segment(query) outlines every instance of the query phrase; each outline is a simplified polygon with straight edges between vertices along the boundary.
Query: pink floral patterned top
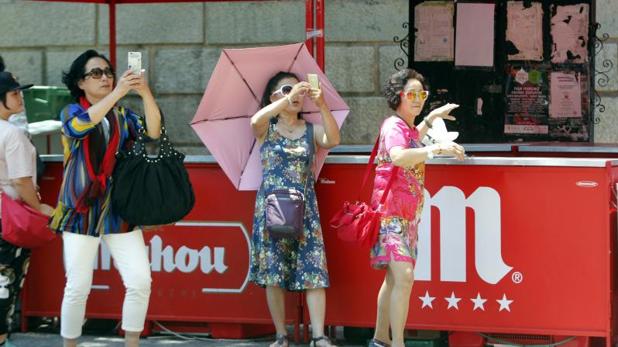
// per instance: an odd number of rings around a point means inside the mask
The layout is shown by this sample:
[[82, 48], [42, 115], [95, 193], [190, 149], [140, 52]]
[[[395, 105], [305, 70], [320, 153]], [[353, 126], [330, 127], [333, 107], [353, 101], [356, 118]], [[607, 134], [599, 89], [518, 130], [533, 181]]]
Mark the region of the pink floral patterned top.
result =
[[[400, 167], [385, 203], [381, 210], [385, 217], [400, 217], [415, 223], [419, 221], [423, 207], [424, 197], [425, 162], [421, 162], [413, 167], [407, 168]], [[393, 147], [410, 148], [418, 148], [422, 147], [416, 127], [410, 128], [404, 120], [397, 116], [391, 116], [384, 121], [380, 134], [380, 141], [377, 156], [378, 161], [377, 165], [371, 202], [373, 207], [377, 207], [390, 177], [393, 166], [389, 152]]]

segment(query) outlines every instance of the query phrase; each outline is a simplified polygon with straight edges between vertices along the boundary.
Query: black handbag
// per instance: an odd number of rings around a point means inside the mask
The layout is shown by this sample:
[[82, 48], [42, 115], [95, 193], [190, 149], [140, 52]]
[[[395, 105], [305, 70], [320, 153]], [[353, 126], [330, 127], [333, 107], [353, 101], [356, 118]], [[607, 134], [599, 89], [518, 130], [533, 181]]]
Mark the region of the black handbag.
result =
[[173, 223], [179, 221], [191, 211], [195, 202], [194, 192], [185, 167], [183, 163], [185, 156], [176, 150], [170, 142], [165, 129], [165, 125], [162, 118], [161, 136], [158, 142], [158, 153], [155, 157], [148, 155], [146, 148], [147, 144], [144, 139], [144, 127], [140, 129], [136, 140], [131, 148], [118, 153], [112, 177], [112, 184], [111, 201], [113, 210], [125, 221], [133, 225], [161, 225]]

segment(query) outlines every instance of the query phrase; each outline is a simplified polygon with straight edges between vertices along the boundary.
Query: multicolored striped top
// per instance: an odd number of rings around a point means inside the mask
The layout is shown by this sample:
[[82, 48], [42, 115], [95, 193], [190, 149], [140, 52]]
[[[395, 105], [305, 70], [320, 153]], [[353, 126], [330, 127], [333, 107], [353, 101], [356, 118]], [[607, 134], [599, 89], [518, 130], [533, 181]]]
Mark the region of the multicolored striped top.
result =
[[[49, 227], [58, 232], [70, 232], [98, 237], [98, 235], [131, 231], [135, 226], [127, 224], [113, 211], [111, 204], [111, 177], [105, 177], [104, 191], [101, 195], [90, 203], [86, 211], [82, 212], [77, 211], [78, 200], [84, 191], [92, 183], [87, 171], [86, 158], [92, 154], [92, 149], [87, 153], [86, 138], [95, 131], [102, 129], [92, 122], [86, 109], [79, 104], [69, 104], [61, 111], [62, 131], [62, 138], [64, 153], [64, 166], [63, 179], [59, 194], [58, 204]], [[125, 149], [133, 143], [138, 132], [143, 127], [142, 119], [130, 110], [116, 105], [112, 112], [105, 117], [115, 117], [116, 122], [102, 121], [105, 134], [105, 144], [109, 144], [109, 134], [115, 129], [110, 129], [110, 124], [118, 127], [119, 141], [117, 141], [117, 148], [113, 149], [115, 154], [121, 149]]]

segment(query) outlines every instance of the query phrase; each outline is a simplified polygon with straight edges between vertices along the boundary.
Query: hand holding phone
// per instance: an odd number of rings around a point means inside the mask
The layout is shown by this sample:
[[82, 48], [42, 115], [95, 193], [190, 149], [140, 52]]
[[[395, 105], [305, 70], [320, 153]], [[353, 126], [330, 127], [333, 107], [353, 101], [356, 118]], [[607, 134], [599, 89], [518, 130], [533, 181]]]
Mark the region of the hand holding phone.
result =
[[310, 94], [309, 96], [318, 107], [322, 107], [324, 104], [323, 94], [321, 88], [320, 90], [320, 85], [317, 74], [313, 74], [309, 73], [311, 74], [307, 74], [307, 79], [311, 87]]
[[307, 75], [307, 79], [310, 84], [312, 89], [319, 89], [319, 83], [318, 76], [319, 75], [310, 73], [308, 74]]
[[128, 69], [132, 71], [133, 74], [138, 75], [141, 73], [142, 67], [142, 56], [141, 52], [128, 52]]

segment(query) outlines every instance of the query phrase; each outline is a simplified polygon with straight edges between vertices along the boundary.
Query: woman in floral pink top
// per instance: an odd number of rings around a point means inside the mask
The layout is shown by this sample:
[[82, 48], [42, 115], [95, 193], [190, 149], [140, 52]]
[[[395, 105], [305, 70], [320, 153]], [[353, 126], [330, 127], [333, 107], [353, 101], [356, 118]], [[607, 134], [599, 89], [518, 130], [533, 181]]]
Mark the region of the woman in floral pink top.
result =
[[386, 275], [378, 296], [378, 305], [375, 334], [370, 346], [390, 346], [389, 326], [392, 334], [392, 346], [404, 347], [404, 329], [408, 312], [409, 301], [414, 277], [414, 269], [417, 253], [418, 225], [423, 207], [425, 162], [435, 154], [451, 155], [463, 160], [464, 152], [463, 147], [453, 142], [433, 145], [424, 147], [420, 141], [431, 126], [433, 120], [439, 117], [449, 120], [455, 120], [449, 113], [459, 105], [447, 104], [434, 110], [415, 127], [415, 118], [420, 114], [429, 93], [426, 89], [423, 76], [413, 70], [407, 69], [393, 74], [385, 84], [384, 93], [390, 108], [396, 112], [384, 121], [381, 129], [380, 140], [372, 203], [375, 208], [379, 202], [395, 165], [399, 168], [385, 204], [379, 208], [383, 213], [378, 239], [371, 249], [371, 264], [375, 269], [386, 269]]

